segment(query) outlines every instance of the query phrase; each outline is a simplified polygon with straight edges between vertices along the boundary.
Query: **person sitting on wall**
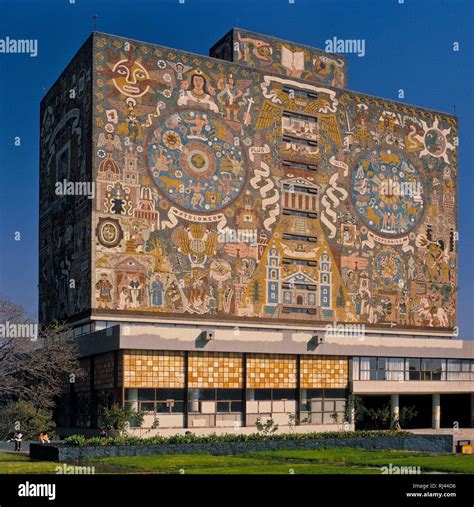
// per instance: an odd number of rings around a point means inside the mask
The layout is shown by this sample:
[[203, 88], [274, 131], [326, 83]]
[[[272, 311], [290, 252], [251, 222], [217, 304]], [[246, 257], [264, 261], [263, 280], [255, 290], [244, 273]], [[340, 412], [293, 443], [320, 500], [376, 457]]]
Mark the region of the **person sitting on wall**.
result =
[[15, 442], [15, 451], [19, 452], [21, 451], [22, 439], [23, 436], [21, 432], [17, 431], [14, 434], [13, 438], [8, 441], [13, 442]]
[[39, 440], [41, 444], [49, 444], [50, 442], [50, 440], [46, 432], [41, 432], [39, 435]]

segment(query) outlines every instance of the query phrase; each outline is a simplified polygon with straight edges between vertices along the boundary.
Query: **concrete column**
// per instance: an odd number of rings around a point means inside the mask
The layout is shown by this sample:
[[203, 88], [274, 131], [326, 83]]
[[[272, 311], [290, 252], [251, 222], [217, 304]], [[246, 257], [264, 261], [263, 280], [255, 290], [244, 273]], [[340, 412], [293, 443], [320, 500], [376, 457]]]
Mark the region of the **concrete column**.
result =
[[399, 418], [400, 413], [399, 400], [399, 394], [392, 394], [391, 397], [391, 415], [393, 420], [398, 420]]
[[433, 394], [432, 397], [432, 428], [435, 429], [440, 429], [440, 417], [441, 413], [440, 406], [440, 394]]

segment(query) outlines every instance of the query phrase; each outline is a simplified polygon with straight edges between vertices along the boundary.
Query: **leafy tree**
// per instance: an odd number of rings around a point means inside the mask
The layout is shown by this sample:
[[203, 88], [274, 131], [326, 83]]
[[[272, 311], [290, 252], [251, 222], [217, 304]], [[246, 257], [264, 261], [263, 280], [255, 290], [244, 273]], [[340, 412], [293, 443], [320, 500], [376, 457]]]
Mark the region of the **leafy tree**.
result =
[[5, 440], [11, 437], [15, 431], [19, 431], [23, 434], [23, 438], [27, 440], [37, 440], [40, 432], [46, 432], [50, 438], [54, 437], [55, 424], [52, 418], [52, 411], [36, 407], [33, 403], [26, 401], [15, 401], [4, 405], [0, 411], [0, 440]]
[[259, 433], [266, 436], [270, 435], [274, 433], [278, 430], [279, 426], [279, 425], [275, 423], [273, 419], [269, 418], [264, 422], [263, 421], [261, 417], [259, 417], [256, 422], [256, 426]]
[[117, 404], [108, 407], [104, 407], [101, 418], [102, 422], [106, 429], [111, 430], [117, 430], [122, 435], [129, 425], [140, 428], [143, 424], [144, 416], [143, 412], [134, 412], [129, 406], [123, 407]]

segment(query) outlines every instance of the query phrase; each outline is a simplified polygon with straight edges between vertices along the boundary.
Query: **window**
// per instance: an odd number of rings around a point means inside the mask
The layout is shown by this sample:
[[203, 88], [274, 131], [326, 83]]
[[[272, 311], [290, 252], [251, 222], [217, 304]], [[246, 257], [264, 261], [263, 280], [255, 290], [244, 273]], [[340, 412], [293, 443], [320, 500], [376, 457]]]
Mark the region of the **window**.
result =
[[283, 239], [286, 240], [304, 241], [313, 242], [317, 242], [317, 238], [313, 236], [309, 236], [301, 235], [297, 234], [283, 233]]
[[248, 389], [247, 394], [248, 401], [279, 401], [296, 400], [296, 389]]
[[301, 420], [303, 421], [311, 414], [309, 422], [318, 424], [319, 423], [330, 424], [335, 422], [335, 414], [337, 414], [337, 419], [341, 422], [344, 418], [347, 394], [346, 390], [342, 389], [301, 389], [301, 396], [300, 406], [301, 414]]
[[312, 218], [316, 219], [317, 217], [317, 213], [313, 212], [303, 211], [293, 210], [295, 209], [284, 208], [283, 211], [283, 215], [291, 216], [295, 216], [308, 218]]
[[203, 403], [209, 402], [214, 404], [214, 413], [228, 413], [243, 412], [242, 394], [242, 389], [189, 389], [189, 412], [203, 413]]
[[309, 116], [292, 112], [284, 111], [282, 119], [282, 129], [285, 136], [316, 141], [317, 139], [317, 120], [314, 116]]
[[125, 397], [126, 405], [135, 411], [144, 412], [167, 413], [184, 412], [184, 389], [155, 389], [141, 388], [137, 389], [127, 388], [125, 391]]
[[[470, 380], [472, 375], [471, 370], [473, 361], [467, 360], [447, 360], [436, 358], [387, 358], [361, 357], [359, 358], [354, 358], [354, 380], [380, 380], [403, 381], [403, 380], [418, 381]], [[474, 381], [474, 374], [472, 378]]]
[[420, 359], [414, 358], [408, 358], [407, 361], [408, 376], [408, 380], [420, 380], [421, 378], [420, 371], [421, 367], [421, 363]]

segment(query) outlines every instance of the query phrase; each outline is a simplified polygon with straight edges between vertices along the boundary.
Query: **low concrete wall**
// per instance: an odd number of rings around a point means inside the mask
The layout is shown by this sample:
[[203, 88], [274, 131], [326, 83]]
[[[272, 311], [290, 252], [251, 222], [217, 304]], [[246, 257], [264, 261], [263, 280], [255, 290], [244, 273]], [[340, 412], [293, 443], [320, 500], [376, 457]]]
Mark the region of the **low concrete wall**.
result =
[[452, 452], [453, 442], [451, 435], [411, 435], [395, 437], [376, 437], [368, 438], [356, 437], [352, 438], [281, 440], [276, 440], [237, 442], [143, 445], [105, 446], [59, 446], [34, 444], [30, 445], [30, 458], [65, 463], [77, 462], [97, 457], [134, 456], [176, 454], [195, 454], [229, 455], [255, 451], [303, 449], [307, 450], [331, 447], [360, 447], [371, 450], [385, 449], [435, 452]]

